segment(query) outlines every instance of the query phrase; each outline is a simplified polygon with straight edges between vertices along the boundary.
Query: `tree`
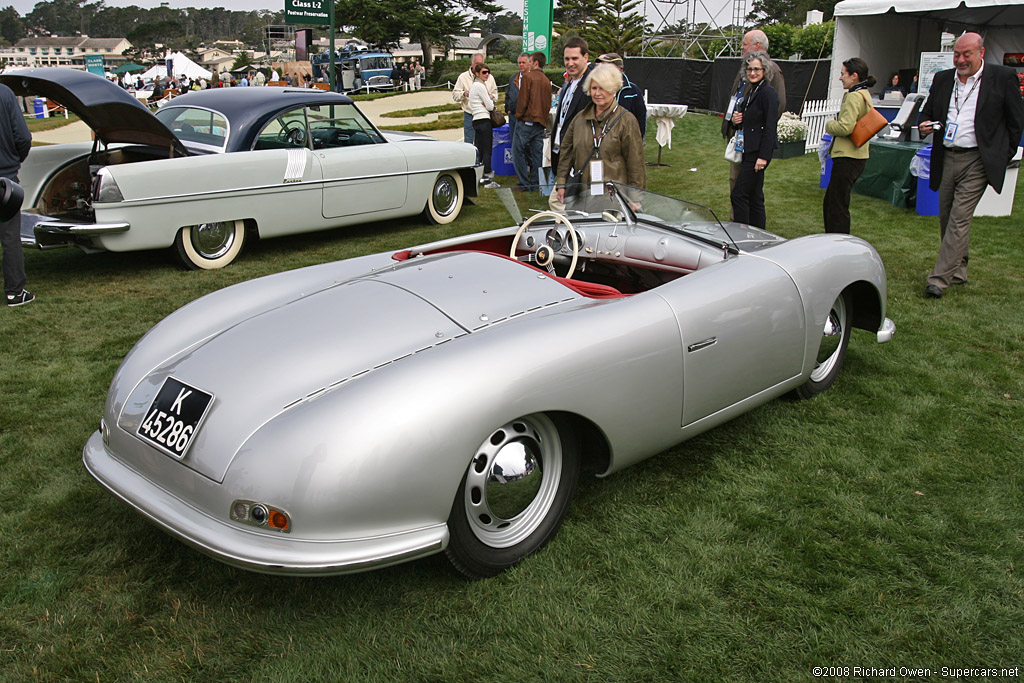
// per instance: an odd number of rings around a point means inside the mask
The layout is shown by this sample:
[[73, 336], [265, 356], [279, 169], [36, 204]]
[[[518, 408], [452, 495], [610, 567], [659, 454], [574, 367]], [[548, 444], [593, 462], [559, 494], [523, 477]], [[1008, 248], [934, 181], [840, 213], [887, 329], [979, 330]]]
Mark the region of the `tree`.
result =
[[601, 0], [561, 0], [558, 7], [554, 9], [553, 18], [556, 32], [564, 36], [571, 32], [589, 41], [590, 40], [596, 17], [600, 13]]
[[820, 24], [812, 24], [798, 30], [793, 39], [793, 50], [801, 54], [803, 59], [813, 59], [831, 57], [834, 34], [834, 21]]
[[523, 20], [519, 15], [510, 11], [508, 11], [500, 15], [492, 13], [477, 22], [485, 33], [496, 33], [508, 35], [521, 35], [523, 28]]
[[236, 57], [230, 71], [234, 71], [241, 68], [251, 66], [253, 63], [250, 53], [243, 51]]
[[616, 52], [623, 56], [639, 54], [646, 22], [643, 16], [635, 11], [641, 0], [602, 0], [588, 40], [591, 52], [595, 55], [607, 52]]
[[21, 18], [12, 5], [0, 10], [0, 41], [6, 44], [12, 44], [16, 42], [25, 35], [25, 28]]
[[834, 12], [834, 7], [838, 0], [755, 0], [747, 19], [763, 24], [774, 23], [783, 23], [800, 26], [806, 21], [806, 12], [810, 10], [819, 10], [823, 12], [825, 20], [831, 20]]
[[769, 39], [769, 51], [772, 56], [778, 59], [786, 59], [796, 51], [793, 45], [793, 40], [798, 28], [788, 24], [771, 24], [761, 27]]
[[339, 26], [349, 27], [364, 40], [378, 47], [396, 46], [403, 35], [421, 43], [424, 64], [432, 63], [432, 45], [444, 43], [452, 36], [465, 31], [467, 15], [457, 10], [465, 10], [485, 15], [498, 12], [501, 8], [487, 0], [338, 0], [335, 7], [336, 21]]

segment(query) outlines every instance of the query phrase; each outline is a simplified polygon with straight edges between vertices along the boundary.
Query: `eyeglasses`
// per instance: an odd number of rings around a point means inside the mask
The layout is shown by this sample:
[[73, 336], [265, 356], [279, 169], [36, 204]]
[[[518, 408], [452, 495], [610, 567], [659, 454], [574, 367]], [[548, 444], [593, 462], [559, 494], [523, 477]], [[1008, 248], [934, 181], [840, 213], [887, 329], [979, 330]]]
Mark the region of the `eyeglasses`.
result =
[[764, 71], [764, 67], [747, 67], [745, 72], [760, 72]]

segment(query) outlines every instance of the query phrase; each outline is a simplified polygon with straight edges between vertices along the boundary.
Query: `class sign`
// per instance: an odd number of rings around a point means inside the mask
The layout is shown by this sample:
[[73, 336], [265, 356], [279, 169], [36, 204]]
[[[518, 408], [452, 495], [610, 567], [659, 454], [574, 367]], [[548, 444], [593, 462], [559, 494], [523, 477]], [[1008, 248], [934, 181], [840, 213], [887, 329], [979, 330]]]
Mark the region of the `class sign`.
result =
[[329, 3], [333, 0], [285, 0], [285, 21], [289, 24], [319, 24], [326, 25], [330, 24], [329, 13]]

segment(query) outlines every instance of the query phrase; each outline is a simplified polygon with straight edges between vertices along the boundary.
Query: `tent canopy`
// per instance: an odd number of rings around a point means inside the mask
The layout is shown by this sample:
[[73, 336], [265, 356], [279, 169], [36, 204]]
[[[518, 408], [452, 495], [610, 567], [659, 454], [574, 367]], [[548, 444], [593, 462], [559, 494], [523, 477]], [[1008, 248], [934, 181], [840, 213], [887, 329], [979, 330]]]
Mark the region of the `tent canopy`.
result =
[[[957, 34], [967, 31], [977, 31], [985, 37], [987, 62], [1001, 63], [1006, 52], [1024, 52], [1024, 0], [844, 0], [835, 5], [834, 14], [836, 23], [832, 62], [832, 78], [837, 79], [842, 62], [855, 56], [866, 59], [871, 72], [881, 84], [886, 81], [890, 73], [906, 70], [916, 70], [921, 52], [937, 52], [941, 50], [941, 33], [946, 32]], [[841, 96], [843, 86], [833, 79], [829, 97], [836, 98]]]
[[[170, 58], [173, 62], [173, 72], [170, 76], [177, 77], [183, 74], [191, 78], [211, 78], [212, 73], [197, 64], [191, 60], [181, 52], [175, 52]], [[140, 76], [145, 80], [159, 78], [164, 78], [168, 76], [164, 59], [164, 61], [152, 67]]]
[[133, 62], [127, 62], [114, 70], [114, 73], [126, 73], [136, 71], [141, 71], [146, 69], [145, 65], [140, 65]]

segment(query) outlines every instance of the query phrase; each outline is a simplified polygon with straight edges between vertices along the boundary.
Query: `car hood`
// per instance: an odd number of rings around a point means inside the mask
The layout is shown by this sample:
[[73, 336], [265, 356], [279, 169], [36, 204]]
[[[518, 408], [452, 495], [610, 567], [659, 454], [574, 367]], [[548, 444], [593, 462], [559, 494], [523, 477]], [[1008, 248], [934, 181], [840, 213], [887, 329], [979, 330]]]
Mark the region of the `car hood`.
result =
[[93, 130], [99, 140], [105, 144], [118, 143], [142, 144], [174, 149], [175, 155], [186, 156], [187, 152], [182, 142], [139, 101], [120, 87], [100, 76], [87, 72], [68, 68], [46, 67], [9, 70], [0, 75], [0, 82], [11, 88], [16, 95], [45, 97], [59, 103], [78, 116]]
[[182, 462], [215, 481], [222, 481], [230, 464], [250, 436], [275, 417], [377, 371], [399, 364], [401, 360], [506, 320], [579, 297], [573, 291], [533, 269], [510, 260], [484, 254], [453, 253], [409, 261], [382, 272], [345, 281], [252, 316], [212, 336], [151, 371], [133, 390], [125, 403], [118, 424], [133, 435], [165, 379], [170, 376], [214, 396], [213, 405]]

